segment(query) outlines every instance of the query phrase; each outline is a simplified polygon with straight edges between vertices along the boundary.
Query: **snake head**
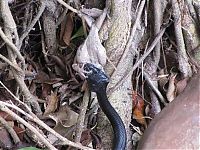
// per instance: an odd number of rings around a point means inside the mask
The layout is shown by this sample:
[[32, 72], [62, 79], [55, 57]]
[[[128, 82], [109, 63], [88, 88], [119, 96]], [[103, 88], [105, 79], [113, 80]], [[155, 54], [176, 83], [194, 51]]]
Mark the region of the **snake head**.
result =
[[100, 91], [98, 90], [102, 90], [106, 89], [107, 86], [109, 82], [109, 78], [108, 77], [102, 70], [98, 68], [94, 65], [90, 63], [86, 63], [84, 66], [85, 73], [86, 79], [88, 82], [89, 87], [91, 91], [96, 92]]

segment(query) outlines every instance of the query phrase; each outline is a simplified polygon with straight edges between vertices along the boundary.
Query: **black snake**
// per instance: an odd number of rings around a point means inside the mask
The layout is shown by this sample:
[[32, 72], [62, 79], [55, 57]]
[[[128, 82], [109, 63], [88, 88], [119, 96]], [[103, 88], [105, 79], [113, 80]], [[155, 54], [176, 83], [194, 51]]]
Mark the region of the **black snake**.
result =
[[88, 82], [89, 88], [92, 92], [96, 92], [98, 101], [101, 108], [109, 120], [112, 126], [114, 133], [113, 146], [113, 150], [124, 150], [126, 146], [126, 132], [125, 127], [120, 117], [116, 111], [112, 106], [109, 101], [106, 93], [106, 89], [109, 82], [109, 79], [105, 73], [100, 69], [94, 66], [93, 64], [88, 63], [84, 65], [85, 74], [87, 78], [86, 79]]

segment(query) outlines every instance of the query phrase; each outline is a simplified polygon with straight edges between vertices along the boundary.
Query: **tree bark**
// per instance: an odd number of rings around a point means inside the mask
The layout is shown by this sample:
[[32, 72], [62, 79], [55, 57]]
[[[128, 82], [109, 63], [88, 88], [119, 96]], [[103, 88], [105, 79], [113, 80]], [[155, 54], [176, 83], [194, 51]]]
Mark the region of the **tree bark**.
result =
[[[122, 79], [127, 70], [131, 69], [133, 57], [133, 53], [128, 53], [126, 58], [125, 58], [123, 63], [119, 66], [118, 63], [123, 54], [129, 35], [130, 31], [131, 19], [130, 13], [131, 15], [131, 0], [112, 0], [111, 3], [111, 16], [109, 37], [106, 43], [107, 56], [113, 64], [112, 64], [108, 63], [105, 68], [106, 72], [111, 76], [110, 82], [108, 88], [109, 89], [115, 86], [118, 81]], [[129, 126], [131, 119], [132, 104], [131, 97], [128, 93], [130, 92], [126, 89], [131, 89], [131, 77], [129, 77], [129, 79], [124, 82], [120, 87], [110, 94], [109, 99], [111, 103], [116, 110], [118, 112], [124, 123], [128, 134], [129, 132]], [[102, 139], [104, 149], [111, 149], [112, 145], [111, 142], [113, 133], [109, 122], [103, 113], [101, 112], [98, 117], [99, 134]], [[114, 70], [113, 65], [114, 64], [117, 67], [117, 71]], [[128, 141], [130, 141], [130, 136], [128, 135]]]

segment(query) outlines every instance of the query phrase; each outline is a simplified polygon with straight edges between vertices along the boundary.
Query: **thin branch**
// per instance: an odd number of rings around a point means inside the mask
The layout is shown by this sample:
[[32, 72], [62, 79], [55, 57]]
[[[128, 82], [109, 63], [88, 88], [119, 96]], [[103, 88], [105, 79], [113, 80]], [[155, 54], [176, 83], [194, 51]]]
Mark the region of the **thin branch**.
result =
[[78, 13], [80, 12], [76, 9], [75, 9], [66, 3], [62, 0], [57, 0], [57, 2], [58, 2], [64, 6], [68, 9], [72, 11], [73, 12]]
[[0, 80], [0, 83], [7, 92], [13, 97], [16, 101], [24, 106], [25, 106], [25, 108], [29, 111], [27, 112], [31, 112], [31, 109], [23, 102], [10, 91]]
[[16, 70], [21, 73], [23, 73], [22, 69], [14, 64], [8, 59], [4, 56], [0, 54], [0, 59], [1, 59], [7, 63], [11, 66]]
[[25, 62], [24, 58], [21, 54], [19, 50], [13, 43], [13, 41], [12, 43], [4, 33], [1, 28], [0, 26], [0, 35], [1, 37], [8, 46], [12, 49], [14, 53], [18, 56], [19, 60], [21, 60], [23, 64], [23, 66], [25, 66]]
[[165, 105], [166, 107], [167, 103], [165, 99], [158, 89], [154, 84], [150, 78], [148, 74], [149, 73], [146, 73], [145, 71], [143, 72], [146, 79], [152, 89], [156, 94], [164, 105]]
[[179, 66], [180, 71], [183, 73], [184, 77], [187, 77], [192, 75], [192, 73], [189, 63], [188, 64], [188, 59], [186, 51], [185, 44], [183, 36], [181, 21], [182, 21], [180, 8], [179, 7], [178, 1], [176, 0], [171, 0], [172, 4], [172, 8], [174, 20], [174, 25], [176, 41], [178, 49], [177, 50]]
[[68, 10], [69, 9], [65, 8], [61, 15], [59, 17], [56, 23], [57, 28], [62, 22], [66, 16], [66, 15], [68, 11]]
[[11, 136], [15, 144], [19, 143], [20, 141], [19, 137], [18, 136], [14, 130], [3, 117], [0, 116], [0, 122], [6, 129]]
[[[155, 1], [155, 0], [153, 1], [154, 9], [154, 35], [157, 35], [159, 33], [161, 25], [161, 18], [162, 14], [161, 7], [162, 9], [161, 1], [163, 0], [157, 0]], [[160, 53], [161, 49], [160, 44], [160, 40], [155, 47], [155, 49], [153, 53], [154, 58], [153, 58], [155, 62], [155, 63], [157, 66], [160, 60]]]
[[77, 123], [75, 135], [75, 140], [73, 141], [77, 142], [80, 142], [81, 136], [83, 131], [84, 125], [85, 116], [89, 100], [89, 91], [87, 87], [86, 89], [83, 97], [83, 101], [82, 103], [80, 112], [79, 116], [77, 120]]

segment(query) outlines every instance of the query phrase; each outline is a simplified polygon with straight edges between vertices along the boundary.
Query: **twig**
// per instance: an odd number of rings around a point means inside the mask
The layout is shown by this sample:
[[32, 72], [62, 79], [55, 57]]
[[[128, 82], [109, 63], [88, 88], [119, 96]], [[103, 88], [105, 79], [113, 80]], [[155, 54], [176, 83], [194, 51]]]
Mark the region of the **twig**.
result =
[[0, 59], [1, 59], [7, 63], [19, 72], [23, 73], [22, 69], [14, 64], [8, 59], [7, 58], [0, 54]]
[[176, 39], [177, 47], [178, 47], [177, 50], [179, 66], [180, 71], [183, 73], [184, 77], [187, 77], [192, 75], [192, 72], [188, 62], [188, 59], [185, 47], [185, 44], [183, 36], [181, 21], [182, 20], [181, 18], [181, 14], [180, 9], [178, 3], [178, 1], [176, 0], [171, 0], [172, 4], [173, 13], [174, 21], [174, 26]]
[[82, 103], [80, 112], [77, 122], [76, 130], [75, 135], [75, 140], [73, 141], [77, 142], [80, 142], [82, 131], [83, 133], [84, 124], [85, 116], [89, 100], [89, 91], [87, 87], [86, 89], [83, 97], [83, 101]]
[[56, 150], [56, 148], [48, 142], [44, 136], [40, 134], [38, 130], [30, 124], [20, 117], [15, 113], [8, 108], [5, 104], [5, 102], [0, 101], [0, 110], [1, 110], [7, 113], [18, 121], [20, 122], [33, 132], [48, 148], [52, 150]]
[[[194, 7], [195, 5], [195, 1], [186, 0], [186, 3], [188, 8], [193, 20], [194, 20], [197, 25], [199, 25], [199, 20], [198, 22], [197, 14], [198, 14]], [[198, 1], [197, 3], [199, 3]]]
[[[163, 0], [155, 0], [157, 1], [153, 1], [154, 9], [154, 35], [158, 34], [160, 30], [161, 24], [161, 17], [162, 16], [161, 12], [162, 14], [161, 10], [162, 6], [161, 8], [161, 1]], [[160, 45], [160, 41], [156, 44], [155, 49], [153, 53], [154, 60], [156, 65], [158, 65], [158, 64], [160, 60], [160, 51], [161, 47]]]
[[18, 136], [14, 130], [3, 117], [0, 116], [0, 123], [6, 128], [8, 132], [11, 136], [15, 144], [19, 143], [20, 141], [19, 137]]
[[15, 59], [16, 55], [22, 63], [22, 70], [24, 70], [25, 65], [25, 61], [24, 59], [17, 48], [15, 48], [15, 46], [13, 42], [13, 38], [15, 40], [15, 44], [17, 45], [19, 41], [19, 38], [17, 30], [16, 24], [10, 10], [10, 8], [7, 1], [3, 0], [5, 1], [1, 1], [0, 6], [1, 15], [4, 22], [4, 29], [5, 35], [2, 31], [2, 37], [6, 43], [8, 47], [8, 53], [10, 61], [14, 63], [15, 64], [17, 64]]
[[149, 73], [146, 73], [145, 71], [143, 72], [146, 79], [149, 84], [154, 92], [155, 92], [160, 99], [162, 103], [163, 103], [166, 107], [167, 103], [165, 99], [162, 95], [158, 89], [151, 80], [148, 74]]
[[21, 54], [19, 50], [8, 38], [4, 33], [1, 28], [0, 26], [0, 35], [1, 37], [4, 41], [15, 53], [15, 55], [16, 53], [19, 59], [20, 60], [21, 60], [23, 64], [21, 65], [25, 66], [25, 62], [24, 58]]
[[142, 135], [142, 133], [139, 127], [137, 127], [132, 124], [130, 124], [135, 131], [140, 135]]
[[7, 92], [18, 102], [27, 108], [28, 112], [32, 111], [31, 110], [26, 104], [19, 100], [19, 98], [14, 95], [4, 84], [0, 81], [0, 83]]
[[58, 27], [64, 19], [65, 18], [68, 11], [68, 10], [69, 9], [65, 8], [61, 15], [59, 17], [56, 23], [57, 28]]
[[72, 11], [73, 12], [78, 13], [80, 12], [76, 9], [75, 9], [66, 3], [62, 0], [57, 0], [57, 1], [68, 9]]

